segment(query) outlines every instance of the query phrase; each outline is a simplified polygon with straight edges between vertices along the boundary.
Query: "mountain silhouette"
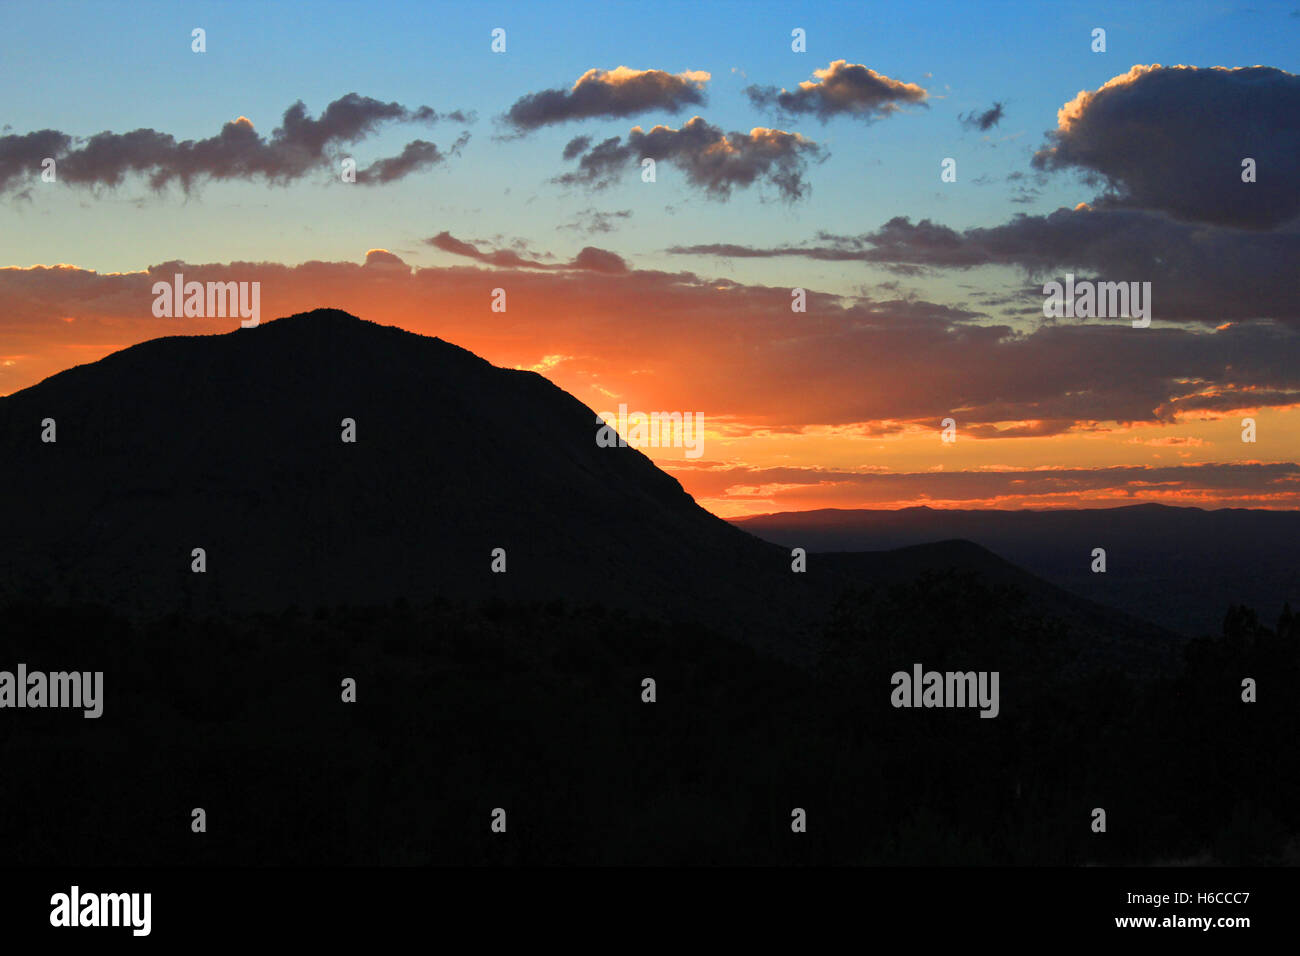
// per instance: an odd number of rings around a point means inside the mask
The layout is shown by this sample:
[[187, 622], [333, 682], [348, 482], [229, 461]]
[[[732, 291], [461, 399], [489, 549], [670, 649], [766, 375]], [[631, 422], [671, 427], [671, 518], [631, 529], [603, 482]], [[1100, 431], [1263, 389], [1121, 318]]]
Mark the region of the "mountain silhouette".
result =
[[[0, 401], [0, 448], [8, 464], [0, 480], [10, 533], [0, 551], [0, 596], [91, 602], [128, 614], [277, 612], [285, 608], [431, 601], [562, 601], [618, 608], [662, 619], [702, 624], [786, 657], [807, 659], [837, 596], [848, 589], [950, 567], [1016, 585], [1042, 612], [1073, 622], [1079, 639], [1114, 638], [1165, 656], [1171, 635], [1091, 604], [1035, 578], [969, 542], [939, 541], [904, 554], [813, 562], [807, 574], [792, 574], [790, 551], [761, 540], [706, 511], [640, 451], [595, 444], [596, 413], [535, 372], [499, 368], [452, 344], [324, 308], [220, 335], [157, 338], [63, 372]], [[42, 421], [54, 419], [57, 441], [42, 442]], [[204, 549], [205, 573], [191, 570], [195, 548]], [[497, 548], [505, 550], [505, 574], [491, 571]], [[355, 422], [355, 442], [342, 441], [344, 419]]]
[[[1293, 757], [1300, 712], [1283, 689], [1296, 683], [1298, 620], [1289, 614], [1274, 633], [1245, 609], [1234, 609], [1222, 641], [1192, 641], [1046, 582], [973, 542], [945, 538], [892, 550], [820, 553], [813, 537], [770, 544], [710, 514], [638, 450], [597, 446], [595, 412], [535, 373], [502, 369], [448, 343], [323, 309], [220, 335], [164, 338], [137, 345], [0, 399], [0, 500], [7, 504], [0, 547], [0, 609], [7, 667], [104, 673], [106, 702], [99, 719], [51, 709], [6, 710], [0, 722], [0, 846], [10, 861], [50, 865], [412, 863], [1132, 863], [1203, 854], [1227, 862], [1277, 862], [1300, 829]], [[999, 716], [986, 721], [967, 708], [898, 709], [890, 675], [917, 665], [1001, 674]], [[1102, 842], [1087, 828], [1086, 811], [1100, 801], [1124, 824]], [[1257, 716], [1239, 703], [1240, 674], [1266, 678]], [[818, 824], [792, 840], [791, 807], [807, 808]], [[510, 839], [489, 832], [488, 813], [509, 807]], [[791, 572], [793, 546], [809, 548], [806, 573]], [[192, 807], [208, 813], [209, 832], [190, 830]], [[493, 549], [506, 549], [506, 573], [492, 572]], [[193, 548], [206, 550], [206, 572], [192, 571]], [[356, 442], [342, 442], [343, 419], [355, 420]]]
[[[708, 619], [731, 615], [784, 579], [782, 553], [701, 509], [678, 483], [634, 449], [597, 447], [595, 413], [536, 373], [498, 368], [453, 344], [319, 309], [228, 334], [156, 339], [66, 371], [0, 401], [0, 445], [7, 464], [0, 485], [11, 509], [0, 577], [6, 590], [99, 602], [129, 611], [240, 610], [435, 598], [526, 600], [564, 598]], [[206, 550], [207, 573], [191, 572], [193, 548]], [[42, 420], [55, 420], [57, 442], [40, 442]], [[493, 550], [505, 549], [506, 573], [491, 573]], [[343, 419], [355, 421], [356, 443], [342, 442]]]
[[[1300, 512], [1239, 509], [1204, 510], [1200, 508], [1145, 504], [1104, 509], [1020, 510], [973, 510], [915, 507], [896, 510], [820, 510], [757, 516], [734, 521], [737, 526], [778, 544], [804, 547], [812, 551], [872, 551], [906, 547], [958, 537], [974, 542], [1065, 589], [1189, 635], [1218, 633], [1229, 604], [1247, 604], [1270, 616], [1278, 614], [1287, 600], [1300, 607]], [[1106, 550], [1107, 573], [1092, 573], [1092, 551], [1099, 546]]]

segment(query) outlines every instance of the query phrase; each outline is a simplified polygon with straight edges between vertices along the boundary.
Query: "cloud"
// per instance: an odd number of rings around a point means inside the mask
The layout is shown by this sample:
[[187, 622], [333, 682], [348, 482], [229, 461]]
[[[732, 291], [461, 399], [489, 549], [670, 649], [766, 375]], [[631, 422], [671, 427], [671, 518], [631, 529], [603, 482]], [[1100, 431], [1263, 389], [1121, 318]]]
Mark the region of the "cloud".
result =
[[987, 131], [998, 124], [1004, 115], [1003, 103], [995, 101], [992, 107], [982, 112], [977, 113], [973, 110], [966, 114], [958, 114], [959, 122], [967, 128], [982, 131]]
[[[590, 252], [574, 258], [588, 268], [484, 268], [481, 262], [411, 269], [390, 251], [370, 250], [362, 262], [166, 262], [128, 273], [101, 273], [66, 265], [0, 269], [0, 394], [31, 385], [48, 376], [150, 338], [234, 332], [238, 319], [154, 318], [152, 284], [182, 273], [187, 281], [259, 281], [263, 320], [328, 306], [455, 343], [504, 368], [537, 369], [594, 411], [616, 407], [702, 411], [712, 432], [735, 440], [734, 453], [756, 465], [798, 460], [797, 446], [828, 469], [737, 467], [735, 461], [696, 465], [674, 458], [666, 464], [697, 499], [726, 495], [731, 504], [773, 500], [790, 507], [863, 507], [872, 504], [959, 501], [986, 506], [1039, 506], [1183, 496], [1180, 503], [1296, 507], [1300, 497], [1294, 421], [1300, 410], [1299, 334], [1274, 324], [1235, 324], [1221, 330], [1151, 329], [1140, 332], [1112, 325], [1047, 326], [1028, 332], [978, 324], [970, 313], [925, 301], [842, 297], [809, 289], [807, 313], [791, 316], [789, 290], [686, 274], [604, 268], [615, 261]], [[1217, 439], [1211, 448], [1239, 462], [1169, 470], [1148, 467], [1157, 454], [1207, 454], [1194, 449], [1127, 446], [1132, 437], [1192, 436]], [[926, 471], [940, 452], [939, 422], [950, 415], [959, 422], [958, 454], [942, 472]], [[1020, 442], [1068, 468], [995, 465], [1001, 454], [1024, 456]], [[1261, 416], [1258, 444], [1240, 446], [1236, 411]], [[492, 288], [509, 290], [509, 322], [490, 312]], [[1123, 469], [1091, 468], [1109, 453], [1140, 457]], [[1098, 440], [1094, 446], [1043, 438], [1073, 432]], [[904, 474], [873, 476], [857, 461]], [[879, 436], [896, 436], [885, 449]]]
[[600, 211], [593, 208], [589, 208], [576, 212], [573, 222], [562, 224], [556, 228], [563, 230], [571, 230], [586, 234], [609, 233], [615, 230], [616, 221], [630, 219], [632, 215], [632, 210]]
[[[228, 319], [155, 319], [151, 283], [183, 273], [187, 281], [260, 281], [264, 318], [325, 306], [343, 308], [365, 318], [443, 337], [506, 367], [531, 367], [547, 355], [575, 356], [554, 373], [555, 382], [585, 402], [607, 407], [607, 394], [623, 396], [636, 407], [702, 410], [713, 421], [733, 420], [749, 427], [789, 431], [824, 425], [877, 435], [936, 428], [944, 416], [958, 419], [962, 436], [1010, 439], [1106, 429], [1111, 422], [1168, 425], [1250, 409], [1300, 407], [1299, 333], [1274, 323], [1237, 323], [1220, 330], [1178, 328], [1134, 330], [1125, 323], [1043, 325], [1029, 332], [983, 322], [978, 313], [911, 298], [854, 299], [808, 289], [807, 313], [791, 317], [789, 289], [630, 268], [612, 252], [588, 248], [567, 262], [547, 263], [507, 250], [486, 249], [443, 232], [428, 243], [469, 263], [409, 269], [389, 252], [371, 251], [363, 263], [162, 263], [136, 273], [102, 274], [69, 266], [0, 269], [0, 339], [6, 356], [27, 356], [0, 370], [0, 393], [28, 385], [51, 373], [159, 335], [204, 334], [237, 327]], [[1294, 443], [1281, 420], [1250, 451], [1265, 458], [1294, 453]], [[491, 288], [508, 288], [511, 322], [487, 321]]]
[[[1300, 216], [1300, 123], [1300, 76], [1270, 67], [1208, 68], [1154, 65], [1138, 65], [1093, 91], [1082, 91], [1058, 111], [1058, 129], [1048, 134], [1048, 144], [1034, 156], [1034, 166], [1046, 170], [1075, 169], [1105, 185], [1109, 192], [1093, 203], [1163, 212], [1180, 220], [1250, 229], [1271, 229]], [[1242, 160], [1252, 158], [1257, 164], [1257, 182], [1242, 183]]]
[[582, 249], [573, 260], [570, 267], [576, 269], [613, 274], [627, 272], [628, 268], [625, 261], [615, 253], [594, 247], [588, 246]]
[[357, 171], [356, 182], [367, 185], [384, 184], [398, 180], [414, 172], [430, 168], [445, 161], [448, 155], [457, 155], [470, 138], [466, 131], [455, 141], [448, 154], [441, 154], [436, 145], [428, 141], [418, 140], [409, 143], [398, 156], [379, 160], [363, 170]]
[[[219, 134], [206, 139], [178, 141], [171, 135], [147, 128], [121, 133], [105, 131], [81, 140], [53, 130], [0, 138], [0, 192], [13, 190], [39, 170], [40, 160], [48, 156], [56, 159], [59, 182], [82, 187], [117, 187], [134, 174], [145, 177], [155, 192], [177, 182], [187, 193], [201, 180], [260, 180], [283, 185], [332, 164], [338, 147], [359, 143], [386, 123], [432, 123], [445, 118], [466, 121], [472, 117], [460, 111], [442, 116], [426, 105], [413, 109], [350, 93], [330, 103], [318, 118], [312, 118], [301, 100], [286, 109], [280, 125], [267, 138], [257, 133], [251, 120], [242, 116], [224, 124]], [[365, 171], [368, 183], [390, 182], [443, 160], [433, 144], [419, 140], [409, 143], [401, 155], [378, 161]]]
[[992, 262], [987, 251], [967, 242], [964, 236], [949, 227], [934, 223], [927, 219], [914, 224], [906, 217], [895, 217], [875, 232], [850, 236], [818, 231], [815, 243], [766, 247], [724, 243], [672, 246], [667, 251], [672, 254], [691, 255], [712, 255], [727, 258], [760, 258], [793, 257], [824, 261], [959, 267], [982, 265]]
[[600, 117], [623, 118], [654, 110], [676, 113], [689, 106], [705, 104], [704, 88], [712, 75], [702, 71], [688, 71], [672, 74], [659, 70], [636, 70], [621, 65], [613, 70], [592, 69], [583, 74], [569, 90], [551, 89], [529, 94], [516, 101], [502, 117], [505, 123], [521, 133], [568, 121]]
[[[1151, 281], [1154, 319], [1217, 324], [1225, 321], [1276, 320], [1300, 326], [1300, 301], [1291, 285], [1277, 279], [1300, 273], [1300, 227], [1264, 232], [1190, 224], [1156, 213], [1113, 207], [1096, 209], [1082, 205], [1044, 215], [1018, 215], [1002, 225], [958, 231], [925, 218], [917, 222], [897, 216], [875, 231], [853, 236], [819, 233], [811, 243], [768, 247], [720, 244], [671, 247], [669, 253], [737, 258], [795, 257], [824, 261], [854, 261], [900, 269], [966, 269], [982, 266], [1014, 266], [1037, 278], [1068, 272], [1109, 281]], [[1031, 289], [1025, 304], [1041, 309], [1041, 294]]]
[[615, 253], [590, 246], [583, 248], [571, 261], [564, 263], [546, 263], [533, 259], [527, 259], [515, 252], [508, 250], [481, 251], [474, 245], [456, 238], [446, 231], [424, 241], [444, 252], [478, 261], [496, 267], [564, 271], [585, 271], [615, 274], [629, 271], [626, 262]]
[[384, 249], [375, 248], [367, 251], [364, 266], [375, 269], [384, 269], [397, 270], [408, 275], [411, 269], [400, 257]]
[[795, 91], [752, 85], [744, 90], [754, 106], [761, 109], [774, 109], [786, 115], [814, 115], [824, 122], [836, 115], [845, 115], [871, 121], [889, 116], [908, 104], [925, 104], [929, 93], [918, 85], [892, 79], [859, 64], [850, 64], [842, 59], [831, 62], [827, 68], [814, 70], [815, 81], [803, 81]]
[[577, 136], [570, 140], [565, 146], [562, 154], [562, 158], [567, 161], [576, 158], [586, 151], [590, 145], [591, 141], [591, 137], [587, 136]]
[[769, 501], [773, 510], [799, 510], [832, 507], [892, 507], [922, 505], [973, 508], [1023, 508], [1131, 504], [1137, 501], [1163, 501], [1169, 504], [1256, 507], [1293, 507], [1300, 485], [1300, 463], [1205, 463], [1159, 466], [1144, 465], [1085, 468], [954, 470], [918, 472], [884, 472], [792, 467], [768, 468], [743, 466], [719, 467], [712, 463], [672, 462], [667, 469], [690, 487], [697, 498], [715, 498], [734, 507], [748, 499]]
[[26, 134], [0, 135], [0, 192], [16, 188], [19, 183], [41, 171], [43, 160], [64, 155], [72, 143], [71, 136], [57, 131], [47, 129]]
[[669, 162], [682, 170], [688, 182], [702, 189], [712, 198], [726, 200], [734, 187], [747, 187], [762, 180], [776, 187], [783, 198], [791, 202], [805, 197], [808, 187], [802, 178], [808, 159], [820, 159], [825, 154], [817, 144], [797, 133], [758, 127], [748, 133], [736, 132], [726, 133], [696, 115], [679, 129], [659, 125], [647, 132], [638, 126], [630, 131], [625, 141], [615, 136], [587, 149], [581, 156], [577, 170], [558, 176], [556, 182], [601, 188], [611, 184], [645, 158]]

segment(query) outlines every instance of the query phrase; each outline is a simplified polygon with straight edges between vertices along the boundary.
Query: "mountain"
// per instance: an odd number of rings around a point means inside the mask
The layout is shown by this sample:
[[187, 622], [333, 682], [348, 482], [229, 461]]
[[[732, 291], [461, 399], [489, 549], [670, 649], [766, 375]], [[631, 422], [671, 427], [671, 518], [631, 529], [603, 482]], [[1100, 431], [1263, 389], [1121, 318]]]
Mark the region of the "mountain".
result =
[[[807, 574], [791, 573], [789, 551], [744, 532], [699, 507], [677, 482], [635, 449], [596, 446], [596, 413], [536, 373], [498, 368], [454, 344], [319, 309], [221, 335], [154, 339], [61, 373], [0, 401], [0, 492], [8, 534], [0, 548], [0, 597], [90, 602], [135, 615], [277, 612], [286, 608], [433, 601], [555, 601], [599, 605], [718, 630], [785, 657], [809, 659], [838, 594], [907, 575], [950, 568], [1009, 579], [1055, 617], [1098, 625], [1074, 628], [1079, 635], [1136, 635], [1132, 621], [1107, 615], [968, 544], [943, 540], [912, 554], [812, 563]], [[1170, 636], [1150, 627], [1134, 642], [1154, 647]], [[206, 572], [191, 570], [195, 547], [205, 549]], [[506, 573], [491, 571], [496, 548], [505, 549]], [[355, 421], [355, 442], [342, 441], [344, 419]], [[47, 419], [54, 419], [56, 442], [40, 440]]]
[[[320, 309], [222, 335], [171, 337], [144, 342], [0, 400], [0, 500], [6, 501], [6, 543], [0, 549], [0, 590], [98, 602], [130, 612], [278, 610], [285, 607], [432, 599], [575, 600], [724, 624], [744, 623], [755, 592], [770, 596], [771, 607], [753, 620], [798, 627], [798, 601], [783, 553], [711, 515], [636, 449], [597, 447], [595, 413], [536, 373], [498, 368], [453, 344]], [[206, 550], [206, 573], [190, 570], [195, 547]], [[40, 441], [45, 418], [56, 421], [56, 443]], [[496, 548], [505, 549], [506, 573], [491, 572]], [[342, 441], [344, 418], [355, 420], [356, 442]]]
[[[1300, 608], [1300, 512], [1235, 509], [1214, 510], [1146, 504], [1108, 509], [1036, 511], [903, 509], [893, 511], [832, 509], [758, 516], [734, 521], [738, 527], [785, 547], [802, 546], [813, 551], [850, 551], [892, 549], [952, 538], [969, 539], [1062, 588], [1190, 635], [1219, 632], [1229, 604], [1254, 606], [1265, 620], [1274, 620], [1286, 601]], [[1091, 572], [1093, 548], [1106, 549], [1106, 574]]]
[[[950, 598], [942, 577], [936, 575], [936, 569], [977, 580], [981, 588], [990, 588], [1013, 595], [1017, 606], [1043, 624], [1041, 640], [1049, 640], [1054, 624], [1064, 625], [1062, 648], [1075, 657], [1059, 666], [1086, 671], [1106, 666], [1127, 674], [1148, 677], [1176, 671], [1186, 639], [1153, 621], [1164, 621], [1158, 613], [1139, 616], [1109, 607], [1041, 579], [975, 543], [964, 540], [950, 540], [879, 551], [813, 553], [810, 562], [841, 582], [870, 582], [876, 589], [912, 588], [914, 603], [899, 611], [923, 619], [921, 608]], [[942, 616], [960, 615], [972, 609], [962, 606], [963, 597], [942, 611]], [[948, 627], [947, 620], [935, 621], [936, 630]]]
[[[450, 344], [325, 309], [215, 336], [165, 338], [137, 345], [0, 400], [0, 619], [3, 672], [103, 674], [100, 716], [38, 706], [0, 709], [0, 848], [11, 863], [82, 865], [593, 863], [1136, 863], [1192, 855], [1245, 864], [1296, 858], [1300, 777], [1291, 745], [1300, 729], [1296, 621], [1274, 633], [1243, 616], [1224, 640], [1184, 642], [1165, 629], [1054, 586], [975, 543], [951, 538], [889, 550], [809, 554], [806, 573], [791, 573], [791, 553], [712, 516], [637, 450], [596, 446], [596, 413], [534, 373], [500, 369]], [[915, 667], [999, 676], [996, 720], [965, 706], [897, 706], [892, 677]], [[1098, 841], [1087, 816], [1098, 804], [1122, 824]], [[1241, 704], [1241, 675], [1260, 678], [1260, 704]], [[509, 811], [508, 836], [488, 828], [495, 807]], [[791, 808], [807, 809], [809, 831], [794, 835]], [[356, 443], [341, 442], [343, 418], [355, 419]], [[507, 573], [491, 572], [496, 547], [506, 549]], [[206, 572], [190, 570], [196, 547], [206, 549]], [[54, 419], [57, 442], [42, 442], [43, 420]]]

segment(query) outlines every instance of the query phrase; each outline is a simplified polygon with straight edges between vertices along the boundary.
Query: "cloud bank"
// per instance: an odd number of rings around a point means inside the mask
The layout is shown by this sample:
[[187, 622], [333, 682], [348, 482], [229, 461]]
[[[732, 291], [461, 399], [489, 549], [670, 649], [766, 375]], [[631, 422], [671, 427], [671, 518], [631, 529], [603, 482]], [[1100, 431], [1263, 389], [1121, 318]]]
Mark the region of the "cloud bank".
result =
[[[171, 135], [147, 127], [123, 133], [107, 131], [82, 139], [54, 130], [0, 136], [0, 193], [13, 190], [40, 173], [43, 159], [54, 158], [59, 182], [81, 187], [118, 187], [133, 175], [143, 176], [156, 193], [175, 183], [188, 193], [200, 181], [260, 180], [282, 186], [333, 164], [338, 147], [360, 143], [386, 123], [433, 123], [444, 119], [467, 123], [473, 116], [459, 111], [442, 115], [426, 105], [414, 109], [350, 93], [330, 103], [318, 118], [311, 117], [301, 100], [289, 107], [269, 137], [258, 134], [251, 120], [242, 116], [223, 125], [219, 133], [206, 139], [178, 141]], [[445, 160], [432, 143], [416, 139], [397, 156], [380, 160], [365, 170], [365, 182], [388, 183]]]

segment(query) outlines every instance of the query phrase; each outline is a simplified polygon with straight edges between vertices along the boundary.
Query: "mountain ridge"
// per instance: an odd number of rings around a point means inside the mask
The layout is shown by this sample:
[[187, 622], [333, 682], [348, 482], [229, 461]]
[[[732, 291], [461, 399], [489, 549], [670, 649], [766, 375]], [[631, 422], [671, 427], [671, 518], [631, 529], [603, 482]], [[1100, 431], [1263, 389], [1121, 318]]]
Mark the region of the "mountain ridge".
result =
[[[536, 372], [499, 368], [459, 346], [330, 310], [317, 310], [218, 335], [164, 337], [130, 347], [0, 399], [0, 449], [13, 465], [0, 479], [3, 500], [28, 503], [10, 511], [14, 537], [34, 546], [0, 548], [0, 581], [19, 591], [50, 578], [63, 595], [137, 609], [309, 606], [339, 598], [383, 604], [401, 597], [526, 600], [599, 597], [610, 604], [717, 620], [706, 588], [678, 585], [678, 538], [697, 551], [689, 566], [715, 565], [727, 607], [743, 606], [737, 576], [752, 575], [767, 591], [788, 584], [779, 550], [701, 509], [677, 482], [634, 448], [597, 448], [595, 412]], [[193, 547], [207, 547], [208, 570], [203, 576], [189, 571]], [[57, 442], [40, 443], [40, 421], [55, 418]], [[506, 573], [488, 570], [497, 547], [506, 549]], [[344, 418], [356, 421], [356, 443], [341, 441]], [[258, 581], [279, 576], [274, 590]]]
[[[803, 546], [812, 551], [849, 551], [890, 549], [954, 537], [971, 540], [1059, 587], [1138, 617], [1155, 618], [1185, 635], [1218, 633], [1229, 605], [1248, 604], [1268, 620], [1281, 612], [1286, 601], [1300, 607], [1300, 511], [1253, 509], [1207, 509], [1144, 503], [1103, 509], [936, 509], [925, 507], [902, 509], [823, 509], [733, 519], [733, 524], [783, 546]], [[1106, 551], [1107, 573], [1092, 572], [1093, 550], [1100, 547]]]
[[[98, 603], [131, 614], [277, 612], [287, 607], [442, 600], [597, 603], [718, 630], [783, 657], [810, 660], [821, 628], [842, 592], [879, 583], [862, 571], [905, 559], [912, 572], [953, 569], [982, 573], [998, 567], [982, 550], [947, 542], [914, 555], [811, 562], [808, 574], [792, 574], [790, 552], [702, 509], [677, 481], [635, 448], [598, 448], [595, 412], [536, 372], [501, 368], [454, 344], [331, 310], [315, 310], [218, 335], [164, 336], [60, 373], [0, 401], [0, 451], [13, 466], [0, 475], [0, 501], [23, 503], [8, 510], [9, 542], [0, 546], [0, 596]], [[1100, 621], [1099, 615], [1017, 569], [1018, 585], [1059, 616]], [[1148, 625], [1138, 640], [1165, 646], [1168, 634]], [[41, 421], [55, 418], [57, 442], [40, 442]], [[206, 572], [191, 572], [192, 550], [205, 548]], [[506, 549], [506, 573], [491, 572], [495, 548]], [[342, 442], [343, 420], [355, 421], [356, 442]], [[1101, 629], [1137, 633], [1118, 616]]]

